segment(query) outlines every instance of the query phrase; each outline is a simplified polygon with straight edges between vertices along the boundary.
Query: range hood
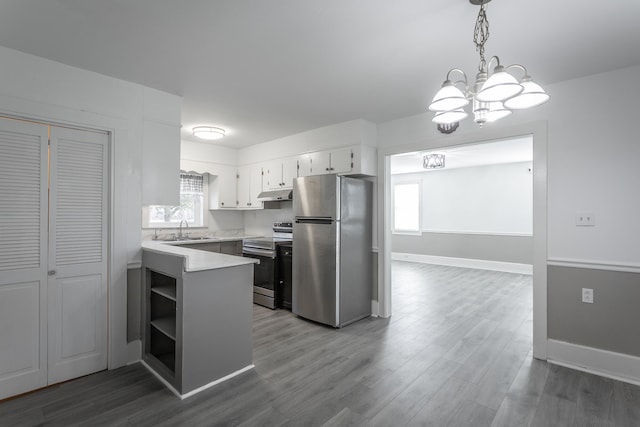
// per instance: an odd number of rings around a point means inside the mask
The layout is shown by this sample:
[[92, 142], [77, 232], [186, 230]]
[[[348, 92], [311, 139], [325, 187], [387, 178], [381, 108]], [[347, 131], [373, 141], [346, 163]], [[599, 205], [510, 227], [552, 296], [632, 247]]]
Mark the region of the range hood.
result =
[[280, 190], [263, 191], [258, 195], [257, 199], [263, 201], [274, 201], [272, 202], [288, 201], [292, 200], [292, 189], [284, 189]]

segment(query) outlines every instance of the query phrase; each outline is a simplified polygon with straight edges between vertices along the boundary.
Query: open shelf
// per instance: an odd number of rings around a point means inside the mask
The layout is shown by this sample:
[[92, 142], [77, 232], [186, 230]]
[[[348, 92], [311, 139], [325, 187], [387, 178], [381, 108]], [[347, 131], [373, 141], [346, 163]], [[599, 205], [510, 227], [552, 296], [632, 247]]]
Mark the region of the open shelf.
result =
[[175, 341], [176, 337], [176, 321], [175, 317], [167, 317], [155, 319], [151, 321], [151, 326], [155, 327], [159, 331], [161, 332], [169, 338]]
[[173, 301], [176, 301], [176, 290], [175, 285], [163, 285], [159, 286], [156, 286], [151, 288], [151, 292], [155, 293], [169, 299]]

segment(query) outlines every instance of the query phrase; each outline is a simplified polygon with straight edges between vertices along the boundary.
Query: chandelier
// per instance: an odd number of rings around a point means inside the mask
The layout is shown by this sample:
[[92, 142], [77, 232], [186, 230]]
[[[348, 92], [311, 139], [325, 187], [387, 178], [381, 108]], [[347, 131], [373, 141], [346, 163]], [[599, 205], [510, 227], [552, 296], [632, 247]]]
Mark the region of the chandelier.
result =
[[445, 167], [445, 154], [428, 154], [423, 156], [423, 169], [437, 169]]
[[[429, 110], [436, 113], [432, 121], [437, 124], [439, 129], [450, 129], [452, 125], [462, 120], [468, 116], [465, 107], [471, 103], [475, 122], [481, 126], [485, 123], [495, 121], [508, 116], [515, 110], [528, 108], [540, 105], [548, 101], [549, 97], [542, 88], [532, 80], [524, 66], [517, 64], [506, 66], [501, 65], [499, 58], [495, 55], [487, 62], [485, 58], [485, 45], [489, 37], [489, 24], [486, 14], [486, 5], [492, 0], [470, 0], [471, 3], [480, 7], [474, 30], [474, 43], [479, 54], [480, 60], [474, 85], [470, 87], [466, 75], [463, 70], [456, 68], [449, 70], [445, 80], [429, 106]], [[510, 73], [518, 69], [522, 74], [520, 81]], [[455, 74], [462, 76], [459, 80], [453, 80]], [[490, 66], [495, 63], [493, 71], [489, 74]]]

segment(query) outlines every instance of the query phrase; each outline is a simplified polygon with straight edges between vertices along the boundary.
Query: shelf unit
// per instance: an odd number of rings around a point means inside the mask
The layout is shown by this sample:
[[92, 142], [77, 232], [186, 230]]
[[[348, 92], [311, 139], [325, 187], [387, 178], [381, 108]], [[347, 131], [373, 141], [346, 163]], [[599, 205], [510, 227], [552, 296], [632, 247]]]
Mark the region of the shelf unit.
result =
[[147, 269], [148, 299], [148, 354], [152, 356], [168, 370], [171, 376], [175, 376], [176, 346], [177, 279], [173, 277], [151, 269]]

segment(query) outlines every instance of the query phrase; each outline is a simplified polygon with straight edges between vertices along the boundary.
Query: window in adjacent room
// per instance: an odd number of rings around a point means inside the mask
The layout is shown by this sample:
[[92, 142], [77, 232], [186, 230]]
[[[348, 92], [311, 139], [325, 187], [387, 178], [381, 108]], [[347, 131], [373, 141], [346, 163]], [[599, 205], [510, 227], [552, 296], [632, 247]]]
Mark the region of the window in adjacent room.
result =
[[159, 228], [178, 227], [182, 220], [186, 220], [190, 227], [205, 227], [205, 194], [206, 180], [204, 175], [192, 173], [180, 173], [180, 206], [165, 206], [153, 205], [143, 210], [143, 227], [148, 228]]
[[421, 232], [420, 211], [420, 205], [421, 201], [420, 194], [421, 191], [419, 182], [404, 182], [402, 183], [396, 183], [393, 187], [393, 232], [400, 233], [417, 234]]

